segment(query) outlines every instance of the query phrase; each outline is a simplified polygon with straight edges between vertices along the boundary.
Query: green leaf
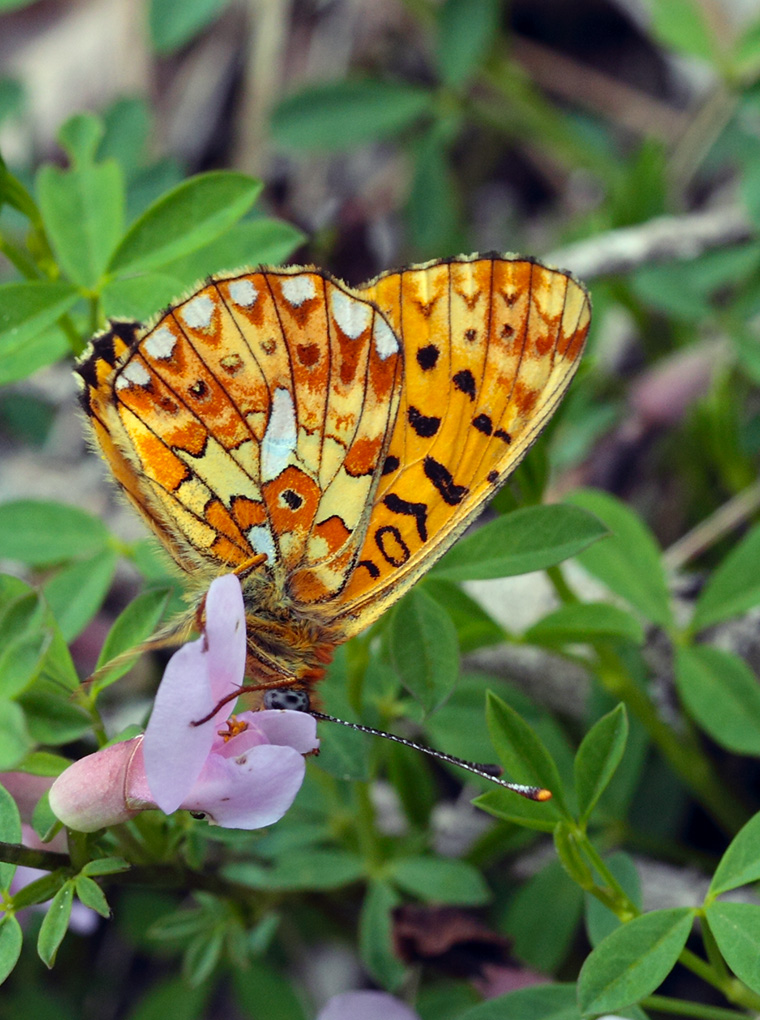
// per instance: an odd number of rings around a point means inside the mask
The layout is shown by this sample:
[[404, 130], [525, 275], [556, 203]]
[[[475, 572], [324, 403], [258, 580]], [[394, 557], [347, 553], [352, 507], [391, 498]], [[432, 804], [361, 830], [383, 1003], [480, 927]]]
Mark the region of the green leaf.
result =
[[60, 128], [58, 134], [58, 141], [74, 166], [94, 162], [98, 145], [104, 133], [104, 125], [100, 118], [90, 113], [82, 113], [71, 116]]
[[40, 360], [39, 350], [51, 350], [58, 356], [60, 345], [57, 334], [49, 333], [41, 337], [62, 316], [75, 304], [79, 296], [74, 288], [63, 282], [25, 282], [0, 284], [0, 385], [25, 376], [19, 374], [23, 367], [23, 358], [29, 357], [30, 351], [36, 352], [34, 367], [39, 367], [46, 362]]
[[575, 984], [567, 984], [539, 984], [502, 995], [473, 1007], [457, 1017], [457, 1020], [525, 1020], [582, 1020], [577, 1004]]
[[557, 825], [558, 813], [551, 801], [541, 803], [531, 801], [507, 790], [494, 788], [472, 800], [473, 805], [502, 820], [537, 831], [548, 833], [553, 833]]
[[434, 100], [433, 93], [421, 88], [377, 80], [340, 80], [304, 89], [289, 96], [275, 108], [271, 122], [273, 137], [280, 144], [300, 149], [342, 149], [396, 135], [422, 117], [432, 113]]
[[0, 698], [15, 698], [33, 682], [39, 674], [52, 639], [51, 627], [47, 626], [46, 610], [39, 595], [20, 581], [0, 579]]
[[232, 863], [223, 868], [223, 874], [231, 881], [242, 881], [254, 887], [283, 890], [326, 890], [339, 888], [357, 881], [365, 874], [365, 867], [362, 858], [355, 854], [340, 850], [326, 850], [311, 848], [289, 852], [282, 855], [271, 869], [259, 869], [257, 878], [247, 863]]
[[[4, 350], [0, 340], [0, 386], [28, 378], [37, 371], [64, 358], [71, 350], [67, 337], [59, 327], [53, 327], [45, 332], [27, 341], [22, 345], [12, 345]], [[0, 309], [0, 319], [3, 314]]]
[[88, 160], [79, 162], [71, 169], [65, 171], [50, 164], [41, 167], [36, 178], [36, 191], [45, 229], [60, 267], [68, 278], [80, 287], [90, 289], [97, 285], [120, 238], [124, 227], [124, 183], [120, 166], [112, 159], [98, 165]]
[[722, 955], [730, 968], [753, 991], [760, 992], [760, 906], [752, 903], [739, 903], [718, 901], [711, 904], [706, 910], [706, 917]]
[[380, 986], [392, 991], [399, 987], [404, 978], [405, 970], [394, 951], [392, 939], [392, 910], [399, 904], [399, 898], [392, 887], [381, 881], [372, 881], [368, 887], [362, 907], [359, 930], [359, 946], [361, 959], [368, 972]]
[[207, 1003], [212, 987], [210, 983], [200, 988], [194, 987], [182, 977], [175, 977], [151, 986], [128, 1015], [128, 1020], [167, 1020], [167, 1016], [174, 1020], [198, 1020], [207, 1015]]
[[75, 880], [75, 886], [76, 894], [80, 901], [87, 907], [93, 910], [101, 916], [107, 919], [111, 917], [111, 911], [105, 896], [99, 885], [91, 878], [81, 873]]
[[493, 46], [499, 35], [499, 23], [502, 7], [501, 0], [446, 0], [438, 12], [438, 30], [436, 44], [436, 61], [441, 78], [448, 85], [454, 87], [461, 85], [470, 78]]
[[98, 519], [78, 508], [60, 503], [26, 500], [17, 500], [0, 505], [0, 558], [16, 560], [31, 566], [45, 566], [101, 552], [109, 543], [109, 533]]
[[392, 661], [404, 685], [427, 712], [431, 712], [446, 699], [456, 684], [459, 674], [459, 651], [455, 628], [448, 614], [420, 588], [415, 588], [406, 596], [393, 613], [390, 630], [391, 652]]
[[188, 288], [174, 276], [163, 272], [150, 272], [128, 277], [111, 279], [102, 289], [102, 300], [104, 316], [110, 318], [142, 322], [153, 317], [157, 311], [176, 301]]
[[440, 903], [463, 905], [482, 905], [490, 900], [491, 894], [479, 871], [464, 861], [426, 856], [399, 858], [389, 863], [386, 872], [388, 879], [405, 891], [423, 900]]
[[[160, 588], [144, 592], [135, 598], [118, 616], [107, 635], [100, 652], [96, 666], [96, 671], [107, 667], [94, 683], [98, 692], [118, 679], [130, 670], [141, 653], [138, 646], [155, 632], [166, 608], [169, 596], [167, 589]], [[135, 648], [135, 655], [108, 667], [108, 663]]]
[[189, 42], [216, 19], [228, 4], [230, 0], [183, 0], [182, 4], [173, 0], [150, 0], [148, 11], [148, 22], [151, 41], [156, 52], [160, 54], [171, 53]]
[[648, 4], [651, 14], [651, 29], [656, 38], [668, 49], [691, 56], [696, 56], [713, 64], [716, 55], [714, 35], [705, 17], [705, 13], [698, 0], [649, 0]]
[[594, 1014], [613, 1011], [638, 1002], [659, 987], [675, 965], [692, 927], [693, 911], [686, 907], [649, 912], [617, 928], [588, 956], [581, 970], [578, 981], [578, 1001], [583, 1014]]
[[188, 288], [209, 275], [228, 274], [247, 267], [252, 269], [264, 265], [277, 265], [286, 261], [295, 249], [304, 243], [306, 236], [291, 224], [277, 219], [261, 217], [237, 223], [222, 236], [190, 254], [170, 262], [164, 267], [164, 271], [182, 282], [182, 286]]
[[733, 549], [714, 572], [702, 591], [698, 600], [691, 626], [694, 632], [742, 613], [760, 603], [760, 572], [757, 568], [760, 558], [760, 525], [756, 525]]
[[446, 133], [436, 122], [423, 136], [414, 147], [414, 173], [406, 210], [406, 230], [413, 252], [423, 259], [435, 253], [438, 256], [456, 251], [462, 246], [459, 238], [460, 202], [455, 178], [451, 169], [448, 151], [450, 143]]
[[132, 865], [122, 857], [106, 857], [92, 860], [86, 863], [81, 873], [90, 877], [107, 875], [119, 873], [129, 870]]
[[[559, 861], [553, 860], [518, 889], [512, 898], [498, 928], [512, 939], [512, 951], [521, 961], [543, 973], [552, 973], [564, 962], [570, 949], [582, 916], [584, 899], [582, 890], [570, 879]], [[546, 905], [551, 904], [551, 924], [547, 924]]]
[[660, 558], [660, 551], [654, 538], [639, 517], [618, 500], [608, 494], [592, 490], [577, 490], [568, 501], [596, 515], [612, 533], [611, 537], [580, 554], [578, 558], [582, 566], [608, 586], [611, 590], [625, 599], [646, 618], [666, 628], [673, 625], [670, 598]]
[[21, 707], [16, 702], [0, 700], [0, 772], [15, 769], [34, 745], [28, 729], [24, 713]]
[[[288, 977], [278, 971], [267, 961], [249, 960], [246, 969], [236, 968], [232, 971], [232, 985], [234, 997], [238, 1004], [241, 1015], [256, 1020], [267, 1020], [272, 1017], [278, 1020], [307, 1020], [306, 1013], [297, 993]], [[172, 1009], [168, 1014], [174, 1019], [174, 1014]]]
[[225, 171], [212, 171], [188, 179], [153, 203], [128, 231], [113, 256], [109, 268], [116, 276], [162, 268], [167, 263], [200, 248], [220, 236], [241, 218], [253, 204], [261, 190], [262, 182], [243, 174]]
[[482, 607], [455, 583], [434, 577], [427, 577], [423, 583], [423, 590], [442, 606], [455, 625], [460, 649], [463, 654], [486, 645], [498, 643], [504, 639], [505, 632]]
[[543, 743], [531, 727], [508, 705], [494, 694], [489, 691], [486, 712], [490, 738], [500, 762], [504, 765], [510, 779], [516, 782], [548, 788], [553, 794], [552, 801], [540, 805], [548, 817], [568, 814], [563, 787], [556, 765]]
[[144, 163], [151, 126], [152, 115], [147, 100], [141, 96], [133, 95], [116, 100], [101, 114], [104, 131], [97, 152], [98, 158], [102, 161], [110, 158], [118, 160], [129, 182]]
[[760, 855], [757, 850], [760, 845], [760, 812], [752, 817], [738, 832], [724, 853], [716, 870], [711, 883], [708, 896], [714, 897], [728, 891], [760, 880]]
[[589, 603], [563, 605], [540, 620], [524, 633], [523, 638], [527, 642], [550, 647], [557, 647], [568, 644], [591, 643], [600, 639], [626, 640], [639, 645], [644, 644], [644, 631], [639, 621], [629, 613], [615, 606], [604, 603], [589, 602]]
[[598, 720], [584, 738], [578, 750], [575, 761], [575, 786], [581, 822], [586, 822], [621, 761], [626, 746], [628, 731], [628, 722], [625, 707], [621, 702], [613, 711]]
[[744, 661], [732, 653], [708, 645], [696, 645], [676, 649], [675, 674], [678, 690], [686, 709], [706, 732], [721, 745], [738, 754], [760, 755], [760, 687], [757, 678]]
[[[0, 841], [15, 844], [20, 844], [22, 839], [20, 814], [14, 798], [4, 787], [0, 785]], [[9, 887], [16, 870], [15, 864], [0, 861], [0, 889], [5, 890]]]
[[596, 517], [582, 509], [559, 504], [522, 508], [488, 523], [457, 543], [435, 569], [434, 576], [460, 581], [512, 576], [546, 568], [577, 554], [606, 534], [606, 529]]
[[44, 594], [65, 639], [70, 642], [82, 632], [101, 607], [109, 590], [119, 557], [114, 550], [105, 550], [90, 558], [73, 562], [60, 570], [44, 587]]
[[39, 957], [48, 968], [53, 968], [58, 950], [67, 930], [73, 902], [74, 882], [69, 880], [56, 893], [44, 918], [39, 933], [37, 947]]
[[23, 935], [21, 927], [17, 919], [11, 915], [7, 914], [0, 918], [0, 983], [4, 982], [14, 968], [21, 952], [23, 940]]
[[[586, 893], [586, 923], [589, 940], [595, 948], [613, 931], [622, 925], [620, 919], [594, 896]], [[633, 903], [641, 910], [642, 904], [641, 885], [636, 865], [632, 858], [624, 852], [616, 852], [604, 860], [606, 865]]]
[[200, 986], [213, 972], [221, 959], [225, 940], [225, 930], [221, 927], [215, 927], [199, 933], [191, 942], [184, 955], [182, 969], [183, 977], [194, 987]]

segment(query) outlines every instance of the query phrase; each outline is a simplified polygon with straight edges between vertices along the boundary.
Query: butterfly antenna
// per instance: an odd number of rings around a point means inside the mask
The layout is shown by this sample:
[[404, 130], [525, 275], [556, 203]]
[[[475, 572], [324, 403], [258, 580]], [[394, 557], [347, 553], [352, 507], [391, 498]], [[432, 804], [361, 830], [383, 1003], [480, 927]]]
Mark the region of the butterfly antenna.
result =
[[391, 733], [360, 724], [348, 721], [311, 709], [310, 714], [319, 720], [333, 722], [372, 735], [381, 737], [414, 749], [437, 759], [454, 765], [499, 785], [533, 801], [542, 802], [552, 798], [551, 791], [545, 788], [507, 782], [500, 777], [502, 771], [500, 766], [486, 763], [475, 763], [437, 750]]

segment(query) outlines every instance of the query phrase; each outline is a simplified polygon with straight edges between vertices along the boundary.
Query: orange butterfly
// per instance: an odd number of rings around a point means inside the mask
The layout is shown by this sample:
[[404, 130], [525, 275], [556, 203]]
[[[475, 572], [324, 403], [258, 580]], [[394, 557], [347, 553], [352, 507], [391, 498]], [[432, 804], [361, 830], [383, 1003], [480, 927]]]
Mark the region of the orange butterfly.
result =
[[520, 462], [559, 402], [577, 367], [591, 318], [588, 294], [570, 275], [526, 258], [476, 255], [442, 260], [387, 273], [356, 290], [314, 268], [262, 269], [215, 277], [148, 327], [118, 322], [97, 338], [78, 370], [84, 381], [83, 405], [115, 478], [176, 561], [204, 591], [219, 573], [235, 571], [242, 580], [248, 626], [247, 673], [270, 707], [308, 707], [311, 684], [321, 678], [335, 647], [371, 624], [443, 554]]

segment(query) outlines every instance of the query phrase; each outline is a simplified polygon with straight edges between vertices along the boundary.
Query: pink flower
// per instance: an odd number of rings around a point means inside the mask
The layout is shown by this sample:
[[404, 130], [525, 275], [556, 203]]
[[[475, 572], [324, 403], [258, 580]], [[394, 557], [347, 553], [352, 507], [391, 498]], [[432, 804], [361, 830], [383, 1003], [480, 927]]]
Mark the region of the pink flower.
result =
[[180, 807], [203, 815], [213, 824], [233, 828], [253, 829], [269, 825], [281, 818], [292, 803], [305, 775], [304, 755], [317, 749], [316, 720], [304, 712], [269, 710], [230, 715], [234, 699], [224, 704], [203, 724], [192, 725], [212, 713], [215, 706], [242, 686], [246, 655], [246, 629], [242, 594], [238, 577], [232, 573], [214, 580], [206, 597], [206, 626], [201, 638], [178, 649], [167, 666], [145, 735], [111, 746], [76, 762], [57, 778], [50, 792], [50, 805], [57, 816], [70, 827], [85, 832], [127, 820], [143, 809], [158, 807], [168, 815]]
[[318, 1015], [317, 1020], [419, 1020], [418, 1015], [401, 1001], [383, 992], [377, 991], [356, 991], [343, 993], [330, 999]]

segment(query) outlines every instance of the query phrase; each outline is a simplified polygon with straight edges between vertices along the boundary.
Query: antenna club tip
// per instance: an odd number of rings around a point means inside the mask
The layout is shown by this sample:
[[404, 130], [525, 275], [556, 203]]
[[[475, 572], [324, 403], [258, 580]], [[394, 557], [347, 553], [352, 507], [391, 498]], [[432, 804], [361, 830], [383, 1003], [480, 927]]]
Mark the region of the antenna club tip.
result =
[[552, 795], [551, 791], [547, 789], [541, 788], [536, 791], [535, 799], [539, 802], [544, 802], [552, 799]]

